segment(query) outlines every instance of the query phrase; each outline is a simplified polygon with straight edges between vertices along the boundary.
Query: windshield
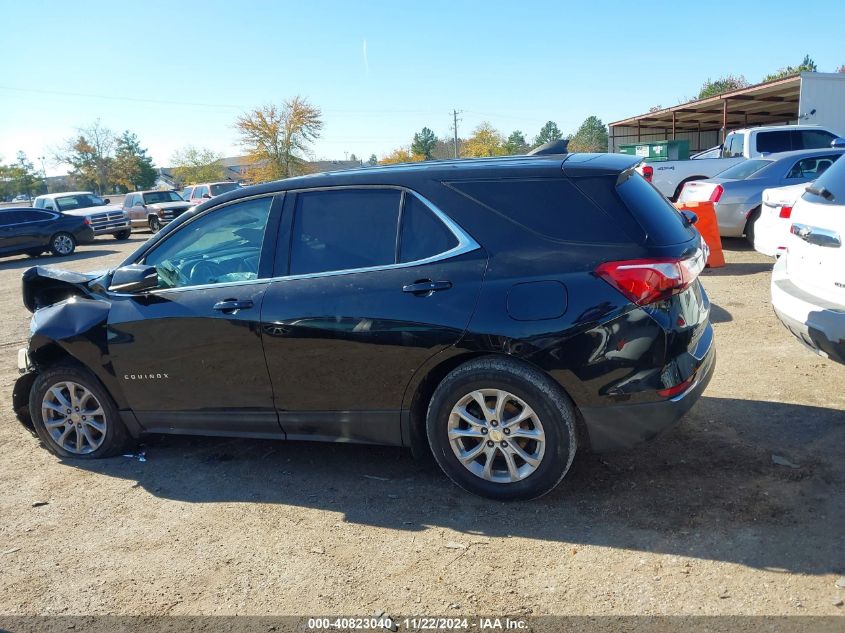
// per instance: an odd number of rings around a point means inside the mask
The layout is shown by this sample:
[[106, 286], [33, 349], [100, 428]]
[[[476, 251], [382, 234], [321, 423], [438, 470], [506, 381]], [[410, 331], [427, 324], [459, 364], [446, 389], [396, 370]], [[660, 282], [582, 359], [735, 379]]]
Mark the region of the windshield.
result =
[[101, 198], [92, 194], [76, 194], [76, 195], [60, 197], [54, 200], [59, 211], [66, 211], [91, 207], [100, 206], [104, 205], [104, 200]]
[[753, 159], [744, 161], [725, 170], [719, 173], [714, 177], [718, 178], [742, 180], [747, 178], [771, 164], [774, 161], [761, 159]]
[[810, 202], [824, 204], [837, 204], [841, 205], [845, 204], [845, 160], [836, 160], [821, 176], [808, 186], [801, 198]]
[[216, 196], [226, 192], [232, 191], [239, 188], [239, 184], [234, 182], [230, 183], [226, 183], [214, 184], [210, 185], [210, 191], [212, 196]]
[[171, 202], [181, 202], [184, 200], [174, 191], [154, 191], [156, 192], [143, 193], [143, 199], [145, 204], [151, 204]]

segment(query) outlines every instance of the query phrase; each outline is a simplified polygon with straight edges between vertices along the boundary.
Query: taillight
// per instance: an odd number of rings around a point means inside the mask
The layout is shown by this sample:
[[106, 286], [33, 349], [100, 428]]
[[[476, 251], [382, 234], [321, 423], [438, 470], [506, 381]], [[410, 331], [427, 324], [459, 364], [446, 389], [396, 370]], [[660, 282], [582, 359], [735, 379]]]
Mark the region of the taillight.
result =
[[644, 165], [642, 169], [642, 174], [647, 182], [652, 182], [654, 170], [652, 166]]
[[670, 398], [675, 396], [686, 390], [695, 380], [695, 373], [692, 376], [681, 382], [671, 387], [658, 390], [657, 393], [661, 396]]
[[702, 250], [698, 249], [693, 257], [682, 259], [665, 258], [618, 261], [603, 263], [596, 268], [595, 273], [601, 278], [616, 288], [630, 300], [639, 305], [646, 305], [665, 299], [686, 289], [693, 283], [705, 266], [706, 259]]
[[718, 202], [722, 195], [724, 190], [721, 185], [716, 185], [712, 191], [709, 198], [709, 202]]
[[792, 206], [781, 206], [779, 214], [780, 219], [781, 218], [785, 218], [787, 219], [791, 217]]

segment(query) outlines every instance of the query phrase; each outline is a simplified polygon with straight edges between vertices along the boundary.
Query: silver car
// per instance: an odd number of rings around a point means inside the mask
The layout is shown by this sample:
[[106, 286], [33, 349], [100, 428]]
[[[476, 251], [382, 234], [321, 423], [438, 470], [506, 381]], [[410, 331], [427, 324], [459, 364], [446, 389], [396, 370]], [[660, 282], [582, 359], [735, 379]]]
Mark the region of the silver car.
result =
[[763, 189], [797, 184], [813, 181], [835, 162], [845, 151], [840, 149], [815, 149], [776, 153], [744, 161], [731, 167], [709, 179], [689, 182], [685, 184], [678, 199], [678, 203], [691, 202], [714, 202], [720, 235], [724, 237], [740, 237], [744, 235], [753, 245], [754, 235], [754, 224], [760, 216]]

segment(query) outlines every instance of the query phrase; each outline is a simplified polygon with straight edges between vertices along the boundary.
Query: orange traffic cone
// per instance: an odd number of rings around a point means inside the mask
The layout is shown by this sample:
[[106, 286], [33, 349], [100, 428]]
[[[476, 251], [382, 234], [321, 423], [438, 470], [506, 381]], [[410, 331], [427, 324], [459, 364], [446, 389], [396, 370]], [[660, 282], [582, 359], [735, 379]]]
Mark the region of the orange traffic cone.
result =
[[714, 203], [710, 202], [687, 202], [685, 203], [679, 203], [675, 205], [678, 210], [688, 210], [696, 214], [698, 219], [695, 226], [710, 249], [710, 253], [707, 262], [707, 266], [712, 267], [721, 267], [725, 265], [724, 255], [722, 249]]

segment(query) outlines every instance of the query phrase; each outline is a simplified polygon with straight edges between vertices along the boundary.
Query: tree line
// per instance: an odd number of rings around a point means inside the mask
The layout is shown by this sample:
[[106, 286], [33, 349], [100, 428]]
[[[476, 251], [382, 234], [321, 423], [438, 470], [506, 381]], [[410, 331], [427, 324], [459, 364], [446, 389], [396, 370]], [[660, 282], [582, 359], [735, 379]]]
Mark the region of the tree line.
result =
[[[438, 138], [430, 128], [426, 127], [414, 135], [410, 145], [395, 149], [380, 160], [378, 164], [389, 164], [453, 158], [456, 154], [460, 158], [486, 157], [524, 154], [535, 148], [548, 142], [565, 138], [568, 140], [568, 150], [575, 152], [606, 152], [608, 147], [608, 138], [606, 126], [597, 116], [589, 116], [575, 132], [564, 137], [558, 125], [553, 121], [546, 122], [529, 143], [522, 130], [514, 130], [507, 137], [488, 122], [483, 122], [476, 127], [468, 138], [458, 139], [457, 153], [454, 139]], [[374, 155], [370, 160], [370, 164], [375, 164]]]

